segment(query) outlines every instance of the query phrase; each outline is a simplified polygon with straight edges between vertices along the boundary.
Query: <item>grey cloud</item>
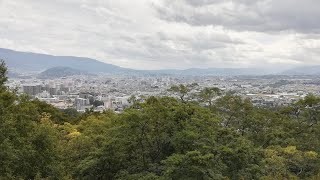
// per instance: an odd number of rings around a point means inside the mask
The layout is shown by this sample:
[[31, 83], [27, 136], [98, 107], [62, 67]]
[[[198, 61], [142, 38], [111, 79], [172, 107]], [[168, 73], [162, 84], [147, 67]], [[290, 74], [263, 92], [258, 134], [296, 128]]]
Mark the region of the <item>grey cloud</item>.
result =
[[173, 1], [165, 0], [163, 1], [166, 2], [154, 7], [157, 8], [159, 16], [163, 19], [171, 21], [184, 22], [197, 26], [210, 25], [221, 26], [235, 30], [248, 31], [263, 31], [261, 32], [292, 30], [300, 32], [320, 32], [320, 23], [318, 23], [320, 15], [319, 6], [320, 8], [320, 1], [316, 0], [237, 0], [227, 0], [223, 1], [217, 0], [187, 0]]
[[[59, 55], [81, 56], [93, 58], [117, 65], [131, 68], [148, 69], [205, 67], [235, 67], [264, 66], [268, 64], [280, 63], [284, 64], [301, 63], [315, 64], [319, 62], [320, 37], [317, 31], [319, 25], [315, 22], [320, 15], [317, 9], [320, 1], [305, 0], [302, 7], [302, 1], [294, 0], [176, 0], [138, 0], [133, 3], [127, 0], [40, 0], [0, 0], [0, 47], [24, 51], [38, 52]], [[283, 32], [277, 32], [280, 30], [294, 30]], [[301, 12], [297, 18], [296, 12]]]
[[223, 2], [225, 0], [185, 0], [185, 2], [193, 6], [203, 6], [212, 4], [219, 3]]
[[230, 45], [243, 43], [238, 41], [233, 41], [231, 38], [224, 34], [214, 33], [197, 33], [191, 34], [187, 37], [183, 36], [181, 37], [163, 33], [155, 33], [155, 34], [139, 36], [135, 37], [123, 37], [122, 40], [126, 42], [119, 42], [119, 46], [117, 46], [113, 49], [108, 50], [108, 53], [113, 55], [114, 57], [118, 57], [130, 59], [135, 59], [153, 61], [160, 61], [164, 63], [168, 63], [174, 61], [182, 67], [186, 64], [182, 63], [188, 62], [193, 65], [201, 64], [205, 65], [209, 64], [213, 61], [217, 61], [222, 58], [227, 61], [231, 61], [228, 54], [232, 54], [229, 47]]

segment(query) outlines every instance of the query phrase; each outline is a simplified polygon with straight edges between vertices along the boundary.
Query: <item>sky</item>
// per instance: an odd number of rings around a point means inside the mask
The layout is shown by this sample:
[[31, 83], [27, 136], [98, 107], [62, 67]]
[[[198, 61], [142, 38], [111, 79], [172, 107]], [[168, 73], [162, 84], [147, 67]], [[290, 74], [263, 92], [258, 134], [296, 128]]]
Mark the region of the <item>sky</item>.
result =
[[282, 68], [294, 66], [320, 65], [320, 0], [133, 0], [0, 0], [0, 47], [14, 50], [55, 55], [64, 55], [94, 58], [104, 62], [124, 67], [138, 69], [177, 69], [218, 67], [222, 68], [255, 67]]

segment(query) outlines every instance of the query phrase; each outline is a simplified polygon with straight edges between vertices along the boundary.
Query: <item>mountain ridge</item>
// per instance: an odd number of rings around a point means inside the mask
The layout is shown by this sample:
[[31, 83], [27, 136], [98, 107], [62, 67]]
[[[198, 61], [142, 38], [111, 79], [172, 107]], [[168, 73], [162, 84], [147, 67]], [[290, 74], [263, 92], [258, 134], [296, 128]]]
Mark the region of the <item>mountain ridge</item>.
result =
[[320, 65], [315, 65], [317, 66], [305, 66], [293, 68], [286, 71], [282, 72], [282, 74], [287, 75], [320, 75]]
[[50, 68], [62, 66], [65, 67], [69, 67], [80, 70], [91, 72], [98, 72], [111, 73], [131, 71], [131, 69], [124, 68], [110, 64], [105, 63], [94, 59], [82, 57], [68, 56], [57, 56], [27, 52], [22, 52], [1, 48], [0, 49], [0, 58], [6, 61], [8, 67], [20, 70], [28, 71], [32, 71], [39, 72], [44, 71]]
[[0, 58], [5, 60], [9, 69], [14, 69], [15, 71], [30, 72], [35, 72], [39, 73], [48, 69], [56, 67], [67, 67], [72, 68], [76, 70], [85, 71], [89, 73], [99, 73], [122, 74], [154, 75], [197, 75], [202, 76], [206, 75], [221, 76], [253, 75], [267, 75], [271, 74], [290, 75], [320, 75], [320, 66], [307, 66], [294, 68], [281, 72], [272, 71], [264, 69], [252, 68], [191, 68], [182, 70], [174, 69], [150, 70], [138, 70], [127, 68], [125, 68], [111, 64], [105, 63], [95, 59], [83, 57], [69, 56], [58, 56], [43, 54], [28, 52], [23, 52], [2, 48], [0, 48]]

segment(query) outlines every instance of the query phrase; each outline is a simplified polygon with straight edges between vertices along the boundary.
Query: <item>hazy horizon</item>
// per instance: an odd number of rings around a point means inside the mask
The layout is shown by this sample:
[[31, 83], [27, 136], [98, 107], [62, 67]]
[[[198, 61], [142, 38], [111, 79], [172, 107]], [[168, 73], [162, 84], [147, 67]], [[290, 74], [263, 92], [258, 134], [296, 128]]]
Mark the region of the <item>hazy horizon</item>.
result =
[[[175, 70], [179, 71], [195, 69], [204, 69], [202, 70], [209, 69], [253, 69], [270, 70], [271, 72], [272, 73], [279, 72], [295, 68], [300, 67], [310, 67], [308, 66], [300, 65], [293, 66], [295, 65], [289, 65], [285, 67], [205, 67], [201, 68], [196, 67], [184, 68], [169, 68], [155, 69], [131, 68], [120, 66], [117, 67], [132, 69], [134, 70], [138, 70], [163, 71], [170, 70], [175, 71]], [[112, 65], [115, 65], [99, 59], [94, 59], [89, 57], [85, 57], [68, 55], [62, 55], [64, 56], [48, 54], [44, 53], [40, 53], [24, 51], [19, 51], [11, 49], [1, 48], [0, 47], [0, 51], [2, 49], [6, 51], [11, 51], [15, 53], [25, 53], [38, 55], [51, 56], [59, 58], [67, 57], [74, 58], [80, 58], [89, 59]], [[2, 57], [2, 60], [9, 62], [10, 60], [8, 61], [0, 55], [0, 60]], [[63, 65], [59, 66], [54, 66], [57, 67], [72, 67], [70, 66], [66, 66]], [[14, 67], [9, 67], [11, 66], [7, 67], [12, 70], [12, 68], [16, 68]], [[47, 69], [43, 69], [43, 71], [45, 70]], [[21, 70], [23, 69], [18, 69]]]
[[84, 0], [80, 1], [72, 0], [44, 0], [40, 1], [30, 0], [0, 0], [0, 48], [59, 56], [71, 56], [92, 58], [107, 63], [127, 68], [148, 70], [163, 69], [216, 68], [242, 68], [287, 69], [298, 66], [320, 65], [320, 26], [318, 22], [320, 1], [312, 0], [301, 1], [297, 0], [238, 0], [178, 0], [174, 1], [164, 0], [138, 0], [134, 2], [123, 0], [114, 1], [102, 0]]

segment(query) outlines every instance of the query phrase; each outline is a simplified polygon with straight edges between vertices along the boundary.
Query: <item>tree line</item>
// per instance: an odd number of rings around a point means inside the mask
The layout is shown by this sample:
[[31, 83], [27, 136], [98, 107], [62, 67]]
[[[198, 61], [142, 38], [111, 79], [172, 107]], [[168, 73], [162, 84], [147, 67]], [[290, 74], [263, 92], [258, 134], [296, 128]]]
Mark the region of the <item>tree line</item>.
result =
[[296, 103], [289, 106], [272, 109], [254, 107], [249, 100], [233, 95], [221, 95], [221, 91], [216, 88], [206, 88], [199, 93], [196, 101], [188, 100], [190, 89], [196, 85], [176, 85], [170, 89], [178, 97], [150, 97], [141, 102], [132, 96], [131, 100], [132, 106], [128, 108], [121, 114], [116, 114], [111, 111], [97, 113], [90, 111], [80, 114], [73, 110], [59, 110], [46, 103], [31, 99], [24, 95], [18, 95], [12, 90], [5, 86], [7, 69], [3, 61], [0, 65], [0, 179], [111, 179], [133, 180], [137, 179], [154, 180], [171, 180], [248, 179], [320, 179], [320, 127], [319, 123], [320, 113], [320, 98], [310, 95]]

